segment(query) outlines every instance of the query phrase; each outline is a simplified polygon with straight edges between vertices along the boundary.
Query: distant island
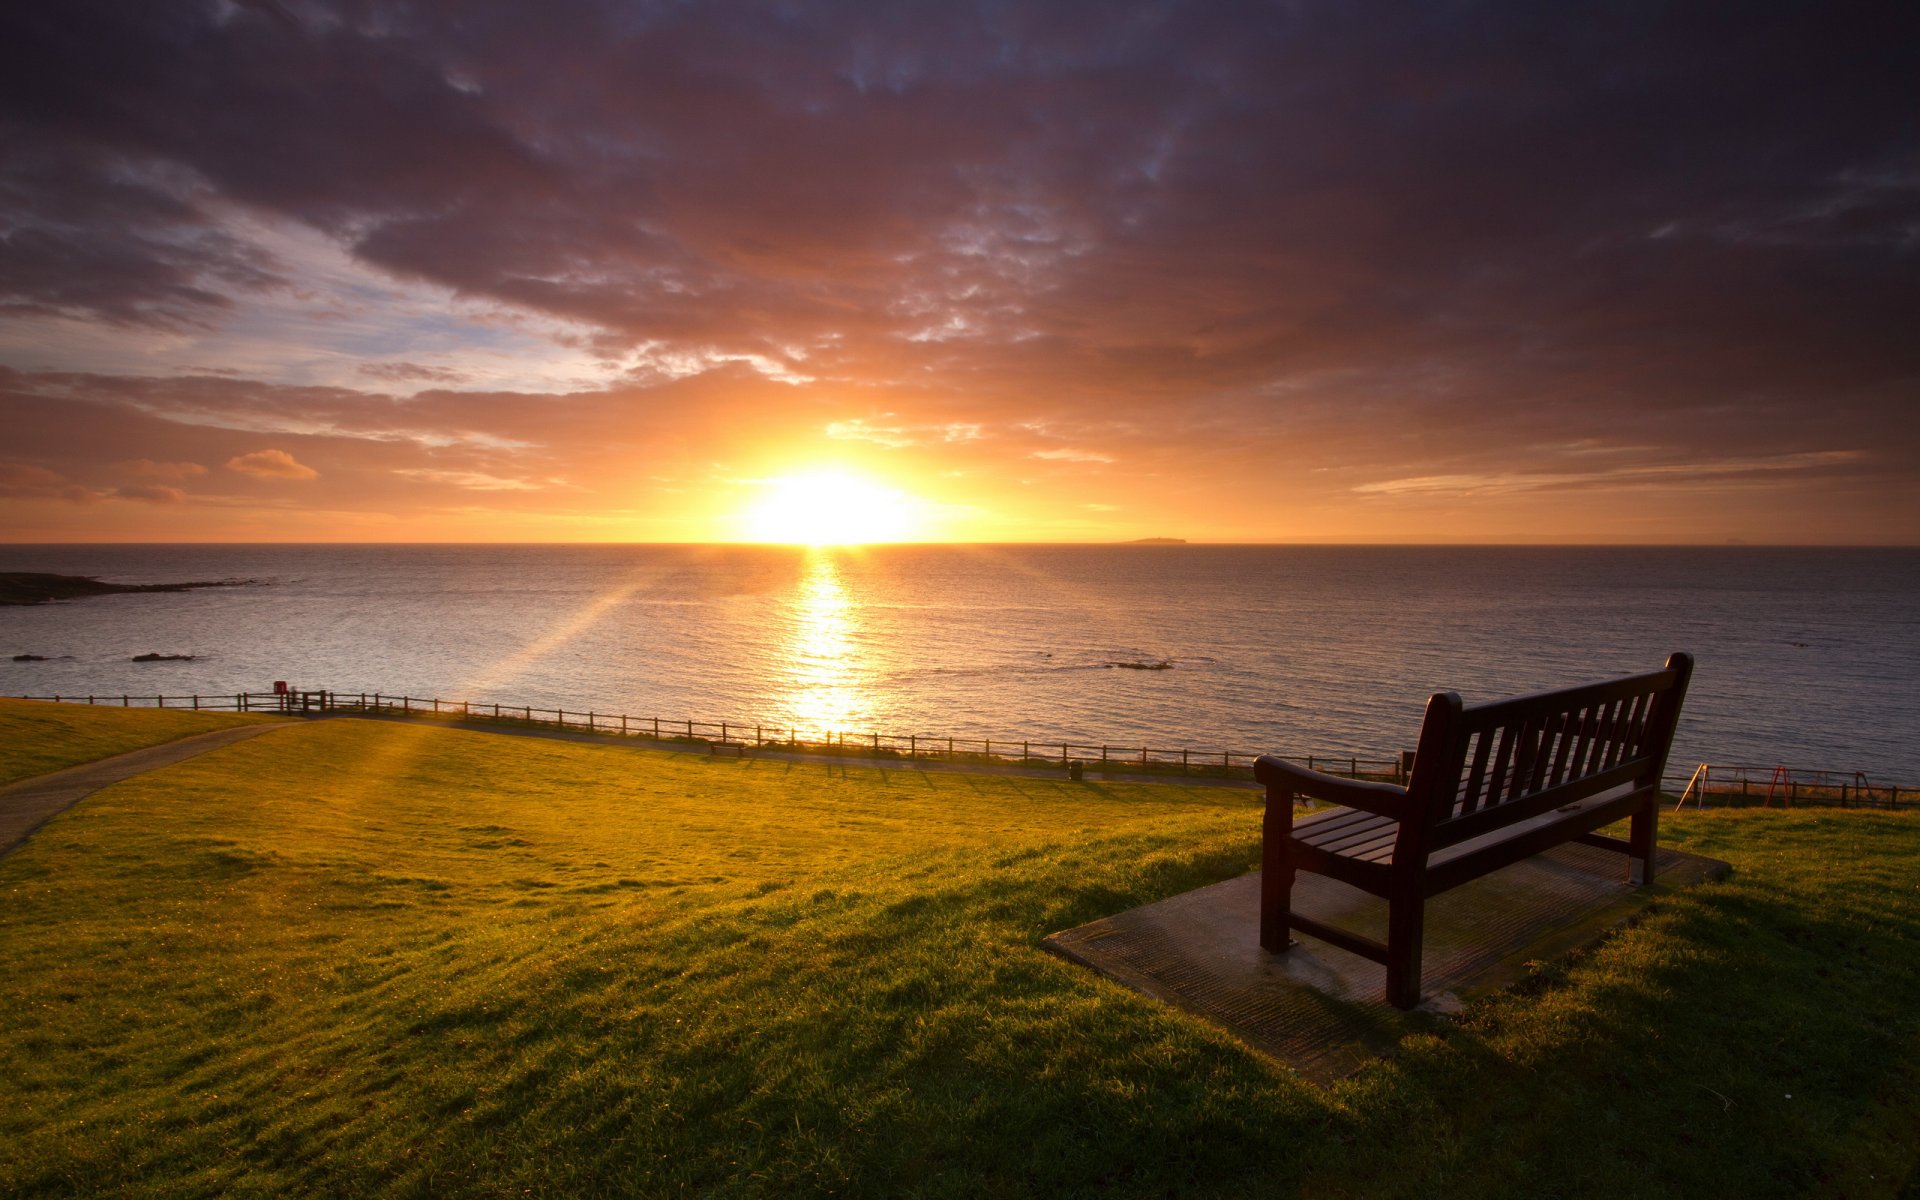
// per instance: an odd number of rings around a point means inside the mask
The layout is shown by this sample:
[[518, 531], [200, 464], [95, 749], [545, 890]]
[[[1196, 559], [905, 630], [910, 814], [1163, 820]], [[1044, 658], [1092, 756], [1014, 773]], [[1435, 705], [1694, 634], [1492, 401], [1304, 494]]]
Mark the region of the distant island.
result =
[[0, 572], [0, 606], [34, 605], [54, 601], [113, 594], [160, 592], [178, 592], [193, 589], [260, 585], [256, 580], [231, 580], [144, 584], [116, 584], [102, 582], [95, 578], [44, 573]]
[[1134, 539], [1124, 544], [1141, 545], [1188, 545], [1187, 539], [1168, 537], [1149, 537], [1147, 538]]

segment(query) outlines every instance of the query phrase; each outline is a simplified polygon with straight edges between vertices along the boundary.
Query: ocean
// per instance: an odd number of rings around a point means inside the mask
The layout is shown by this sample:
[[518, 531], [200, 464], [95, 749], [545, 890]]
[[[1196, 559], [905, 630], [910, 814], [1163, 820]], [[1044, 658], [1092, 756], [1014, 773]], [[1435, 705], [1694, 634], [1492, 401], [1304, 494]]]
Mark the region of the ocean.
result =
[[[1674, 649], [1699, 659], [1671, 769], [1704, 761], [1862, 772], [1874, 783], [1920, 785], [1920, 551], [1909, 549], [1122, 546], [906, 546], [814, 550], [740, 546], [0, 545], [0, 570], [92, 575], [117, 583], [246, 578], [262, 586], [106, 597], [0, 611], [0, 695], [217, 694], [297, 686], [795, 728], [808, 737], [831, 731], [1368, 757], [1411, 748], [1427, 695], [1454, 689], [1470, 702], [1657, 668]], [[192, 655], [193, 661], [132, 663], [145, 652]]]

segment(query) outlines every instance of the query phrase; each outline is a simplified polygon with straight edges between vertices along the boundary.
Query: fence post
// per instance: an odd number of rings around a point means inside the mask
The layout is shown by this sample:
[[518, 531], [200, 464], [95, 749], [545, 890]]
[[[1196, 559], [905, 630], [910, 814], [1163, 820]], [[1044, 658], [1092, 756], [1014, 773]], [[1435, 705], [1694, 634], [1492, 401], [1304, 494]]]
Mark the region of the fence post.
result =
[[197, 711], [199, 708], [199, 697], [196, 693], [192, 698], [192, 708]]

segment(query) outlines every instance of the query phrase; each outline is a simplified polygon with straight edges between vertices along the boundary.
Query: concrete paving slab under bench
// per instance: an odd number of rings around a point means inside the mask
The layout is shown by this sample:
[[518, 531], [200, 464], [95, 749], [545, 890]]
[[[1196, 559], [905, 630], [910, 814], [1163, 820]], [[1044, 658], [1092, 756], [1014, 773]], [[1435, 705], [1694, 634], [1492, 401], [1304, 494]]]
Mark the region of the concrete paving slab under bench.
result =
[[[1399, 1012], [1384, 1001], [1384, 966], [1303, 935], [1286, 955], [1268, 955], [1258, 945], [1258, 871], [1049, 936], [1043, 946], [1136, 990], [1210, 1021], [1249, 1045], [1322, 1083], [1350, 1074], [1370, 1060], [1393, 1051], [1403, 1031], [1431, 1019]], [[1468, 1000], [1517, 983], [1527, 975], [1527, 964], [1568, 954], [1633, 918], [1660, 897], [1729, 872], [1724, 862], [1668, 849], [1660, 849], [1653, 887], [1629, 887], [1622, 855], [1597, 848], [1566, 844], [1431, 899], [1426, 909], [1422, 1011], [1451, 1013]], [[1292, 892], [1295, 910], [1377, 940], [1385, 938], [1386, 903], [1334, 880], [1302, 871]]]

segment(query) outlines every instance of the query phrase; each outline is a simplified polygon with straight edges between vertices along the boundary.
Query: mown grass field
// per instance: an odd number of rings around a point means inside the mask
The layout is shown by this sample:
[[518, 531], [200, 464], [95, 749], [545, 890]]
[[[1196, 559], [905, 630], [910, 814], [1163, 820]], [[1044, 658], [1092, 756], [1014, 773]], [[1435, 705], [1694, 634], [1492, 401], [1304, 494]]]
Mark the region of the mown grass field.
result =
[[47, 703], [0, 698], [0, 771], [0, 784], [229, 726], [280, 719], [270, 716], [168, 709], [153, 710]]
[[1253, 793], [681, 755], [368, 722], [326, 721], [274, 733], [110, 788], [53, 821], [0, 866], [0, 1195], [49, 1195], [1492, 1195], [1913, 1195], [1920, 1129], [1920, 824], [1914, 813], [1711, 811], [1667, 820], [1670, 841], [1733, 862], [1731, 879], [1676, 896], [1578, 961], [1542, 969], [1529, 985], [1409, 1036], [1398, 1055], [1329, 1090], [1304, 1083], [1207, 1027], [1041, 952], [1045, 933], [1244, 872], [1258, 855]]

